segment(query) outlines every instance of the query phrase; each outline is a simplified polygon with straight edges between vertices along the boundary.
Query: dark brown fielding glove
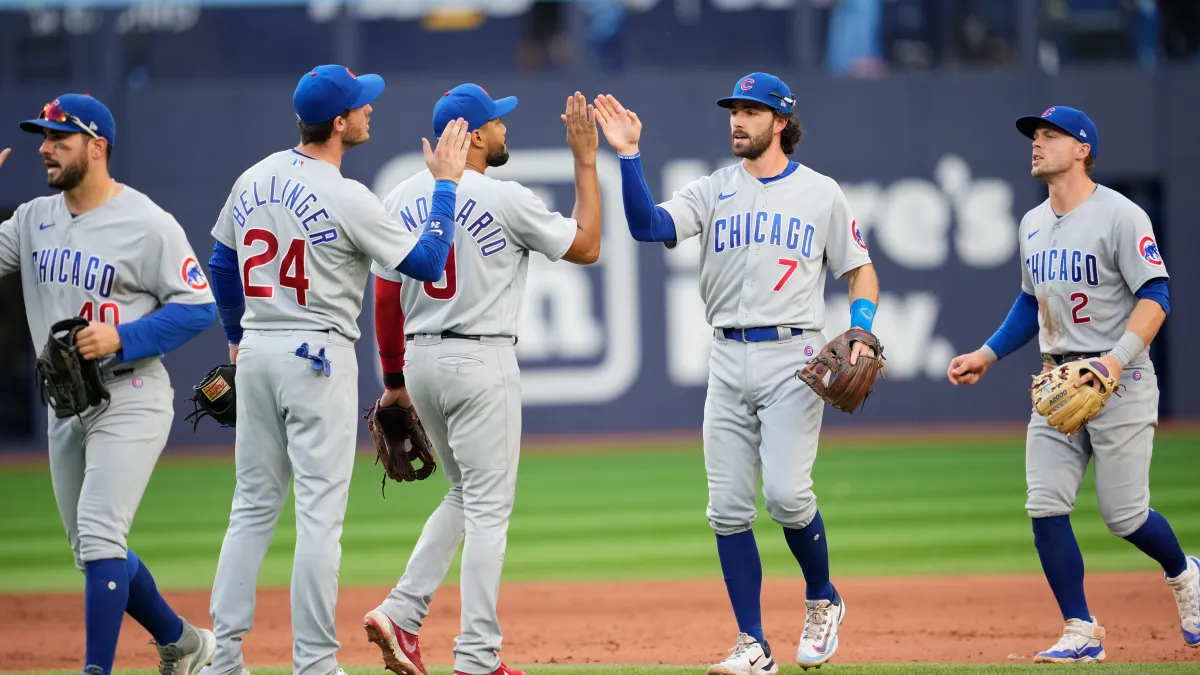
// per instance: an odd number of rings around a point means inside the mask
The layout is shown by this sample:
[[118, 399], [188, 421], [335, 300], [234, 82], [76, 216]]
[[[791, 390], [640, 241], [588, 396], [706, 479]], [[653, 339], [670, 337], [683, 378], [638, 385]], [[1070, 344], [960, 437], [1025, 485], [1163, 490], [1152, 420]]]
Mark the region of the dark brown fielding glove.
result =
[[[883, 376], [883, 348], [878, 339], [870, 332], [860, 328], [851, 328], [831, 341], [797, 373], [798, 377], [812, 388], [821, 398], [840, 410], [851, 414], [863, 404], [869, 395], [878, 375]], [[850, 365], [850, 356], [854, 342], [862, 342], [875, 350], [875, 358], [862, 353], [854, 365]]]
[[[437, 469], [429, 441], [414, 408], [406, 408], [397, 405], [382, 407], [376, 402], [367, 411], [364, 418], [374, 439], [377, 453], [377, 464], [383, 463], [386, 476], [381, 480], [384, 487], [388, 477], [397, 482], [411, 482], [428, 478]], [[423, 466], [415, 468], [413, 462], [419, 458]], [[406, 440], [410, 446], [406, 450]]]

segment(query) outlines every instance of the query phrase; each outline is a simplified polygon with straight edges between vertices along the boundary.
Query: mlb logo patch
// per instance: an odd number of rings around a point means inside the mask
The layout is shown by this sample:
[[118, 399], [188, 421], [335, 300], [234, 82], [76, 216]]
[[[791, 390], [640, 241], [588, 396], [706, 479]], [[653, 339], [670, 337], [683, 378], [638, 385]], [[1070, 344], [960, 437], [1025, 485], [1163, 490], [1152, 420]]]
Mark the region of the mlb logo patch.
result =
[[303, 166], [305, 162], [304, 161], [303, 159], [299, 158], [295, 158], [292, 163], [293, 166]]
[[1156, 266], [1163, 266], [1163, 261], [1156, 242], [1153, 237], [1145, 236], [1139, 241], [1139, 254], [1147, 263]]
[[222, 376], [218, 376], [212, 381], [199, 389], [209, 401], [215, 401], [230, 390], [229, 384]]
[[189, 257], [182, 263], [181, 274], [183, 280], [188, 286], [194, 290], [201, 291], [208, 288], [208, 283], [202, 269], [196, 259]]

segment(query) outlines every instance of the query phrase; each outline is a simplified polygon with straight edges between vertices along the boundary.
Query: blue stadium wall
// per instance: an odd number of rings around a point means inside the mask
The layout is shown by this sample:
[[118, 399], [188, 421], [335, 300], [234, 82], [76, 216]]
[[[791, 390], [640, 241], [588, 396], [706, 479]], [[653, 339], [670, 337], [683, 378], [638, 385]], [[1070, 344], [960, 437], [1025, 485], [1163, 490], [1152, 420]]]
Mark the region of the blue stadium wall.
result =
[[[886, 346], [888, 379], [854, 417], [827, 408], [826, 426], [1020, 421], [1028, 416], [1028, 378], [1039, 366], [1035, 345], [1029, 345], [993, 369], [981, 387], [953, 388], [943, 374], [952, 355], [976, 348], [1003, 319], [1019, 289], [1017, 227], [1023, 214], [1044, 199], [1044, 186], [1028, 176], [1029, 144], [1013, 127], [1014, 118], [1060, 103], [1087, 109], [1098, 124], [1104, 147], [1094, 175], [1102, 183], [1160, 186], [1162, 200], [1143, 203], [1153, 217], [1172, 278], [1173, 310], [1158, 350], [1183, 354], [1188, 336], [1200, 333], [1200, 271], [1187, 256], [1200, 250], [1200, 172], [1195, 110], [1200, 109], [1200, 73], [1097, 68], [1032, 78], [1018, 73], [938, 73], [864, 82], [778, 72], [791, 82], [806, 132], [795, 158], [841, 182], [869, 244], [884, 288], [876, 328]], [[631, 241], [623, 218], [617, 161], [602, 139], [600, 168], [605, 210], [602, 261], [589, 269], [533, 258], [518, 347], [523, 376], [526, 434], [548, 434], [698, 430], [701, 422], [710, 336], [696, 290], [696, 247], [673, 251]], [[117, 178], [147, 193], [179, 219], [205, 265], [213, 243], [209, 231], [235, 177], [262, 156], [296, 143], [291, 97], [294, 78], [158, 81], [136, 91], [89, 90], [112, 106], [120, 129], [112, 170]], [[680, 76], [661, 71], [619, 76], [489, 76], [477, 78], [493, 95], [518, 95], [521, 106], [506, 119], [512, 160], [494, 175], [520, 181], [537, 190], [553, 208], [569, 213], [573, 203], [571, 160], [558, 116], [570, 92], [612, 92], [644, 120], [643, 159], [655, 198], [662, 199], [686, 182], [730, 162], [726, 113], [714, 104], [744, 72], [713, 72]], [[375, 108], [371, 142], [350, 152], [342, 170], [382, 196], [395, 183], [421, 169], [420, 138], [430, 135], [431, 105], [442, 93], [465, 78], [392, 75]], [[19, 133], [15, 124], [61, 92], [60, 88], [9, 86], [0, 100], [0, 145], [13, 145], [15, 153], [0, 174], [0, 206], [9, 207], [46, 192], [34, 137]], [[176, 392], [176, 417], [171, 444], [230, 444], [232, 431], [203, 423], [196, 434], [184, 421], [192, 384], [227, 355], [221, 328], [216, 325], [166, 359]], [[380, 385], [369, 287], [359, 325], [360, 403], [379, 395]], [[1200, 398], [1187, 395], [1181, 369], [1162, 374], [1165, 408], [1177, 419], [1200, 416]], [[847, 324], [845, 280], [827, 279], [827, 337]], [[37, 443], [45, 443], [39, 405]]]

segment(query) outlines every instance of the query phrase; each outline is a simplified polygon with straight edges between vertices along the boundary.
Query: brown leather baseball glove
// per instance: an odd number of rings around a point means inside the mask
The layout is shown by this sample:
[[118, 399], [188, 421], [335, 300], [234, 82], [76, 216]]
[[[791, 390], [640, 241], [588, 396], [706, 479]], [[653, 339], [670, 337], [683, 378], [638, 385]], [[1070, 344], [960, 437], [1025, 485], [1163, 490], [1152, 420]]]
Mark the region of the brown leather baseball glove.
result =
[[[866, 330], [854, 327], [848, 330], [831, 341], [797, 373], [798, 377], [812, 388], [820, 397], [840, 410], [851, 414], [863, 404], [869, 395], [878, 375], [883, 377], [883, 348], [876, 336]], [[876, 356], [860, 355], [854, 365], [850, 365], [850, 356], [854, 342], [861, 342], [873, 348]]]
[[[385, 487], [387, 478], [403, 483], [426, 479], [435, 472], [436, 466], [430, 443], [414, 408], [395, 405], [381, 408], [377, 400], [368, 410], [364, 418], [374, 439], [377, 453], [377, 464], [382, 462], [386, 474], [381, 482]], [[423, 465], [419, 468], [414, 467], [413, 461], [419, 459]]]

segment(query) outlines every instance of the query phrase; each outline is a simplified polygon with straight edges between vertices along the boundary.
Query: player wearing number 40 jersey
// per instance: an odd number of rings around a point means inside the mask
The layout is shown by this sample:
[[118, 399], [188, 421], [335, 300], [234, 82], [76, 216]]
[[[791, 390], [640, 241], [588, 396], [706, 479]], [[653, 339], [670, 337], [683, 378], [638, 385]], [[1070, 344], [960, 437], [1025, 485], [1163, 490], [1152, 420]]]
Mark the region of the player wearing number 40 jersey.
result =
[[[562, 119], [575, 161], [576, 203], [572, 219], [551, 211], [533, 192], [517, 183], [493, 179], [484, 172], [508, 161], [503, 118], [518, 106], [515, 96], [494, 100], [479, 85], [463, 84], [446, 93], [434, 106], [433, 125], [435, 134], [453, 117], [466, 118], [470, 129], [469, 167], [460, 184], [454, 213], [458, 228], [444, 278], [435, 284], [400, 278], [409, 273], [376, 264], [376, 327], [386, 387], [380, 405], [415, 406], [451, 488], [427, 522], [397, 585], [381, 605], [364, 616], [364, 630], [381, 649], [386, 667], [398, 675], [425, 675], [417, 637], [435, 593], [462, 544], [461, 633], [455, 644], [454, 673], [473, 675], [521, 675], [499, 661], [502, 636], [496, 612], [509, 518], [514, 504], [521, 435], [521, 390], [514, 346], [530, 253], [579, 264], [595, 263], [600, 251], [601, 207], [596, 161], [598, 138], [593, 112], [580, 92], [569, 98]], [[425, 171], [399, 184], [384, 200], [385, 206], [413, 229], [427, 216], [433, 176]]]
[[458, 119], [447, 125], [434, 153], [423, 138], [426, 162], [437, 181], [429, 186], [430, 219], [420, 237], [387, 213], [366, 186], [340, 175], [344, 151], [368, 140], [371, 104], [385, 88], [378, 75], [356, 76], [343, 66], [327, 64], [302, 76], [292, 97], [301, 136], [299, 147], [271, 154], [239, 176], [212, 231], [217, 241], [210, 264], [219, 311], [236, 365], [236, 484], [230, 519], [213, 585], [211, 609], [218, 645], [210, 675], [238, 675], [243, 667], [242, 643], [253, 622], [256, 580], [294, 474], [297, 531], [291, 601], [295, 672], [301, 675], [330, 675], [337, 672], [335, 620], [341, 535], [357, 437], [358, 383], [354, 344], [360, 334], [356, 325], [371, 261], [433, 281], [441, 275], [455, 230], [452, 216], [455, 188], [466, 162], [466, 124]]
[[[193, 627], [176, 615], [159, 593], [148, 569], [126, 545], [131, 525], [155, 465], [165, 445], [173, 418], [173, 388], [160, 358], [212, 324], [214, 299], [195, 255], [179, 223], [144, 194], [111, 178], [107, 163], [115, 146], [116, 123], [109, 109], [91, 95], [65, 94], [45, 106], [38, 118], [20, 123], [23, 130], [42, 135], [40, 153], [49, 186], [62, 192], [21, 204], [11, 219], [0, 224], [0, 276], [19, 270], [30, 336], [37, 351], [46, 344], [54, 323], [79, 316], [90, 324], [76, 335], [80, 357], [97, 361], [110, 400], [79, 415], [60, 418], [52, 408], [47, 411], [49, 457], [53, 489], [77, 568], [84, 573], [85, 674], [106, 675], [111, 672], [124, 613], [128, 614], [149, 631], [159, 648], [162, 673], [193, 675], [211, 659], [215, 643], [211, 631]], [[69, 629], [59, 636], [65, 650], [76, 649], [76, 639]]]
[[[716, 534], [719, 559], [740, 634], [729, 658], [709, 669], [711, 675], [760, 675], [778, 672], [761, 624], [761, 565], [752, 529], [756, 515], [756, 489], [761, 471], [767, 511], [783, 531], [807, 581], [805, 626], [796, 656], [802, 668], [818, 666], [832, 658], [839, 642], [838, 628], [846, 607], [830, 580], [827, 542], [811, 479], [823, 413], [823, 400], [796, 375], [823, 346], [825, 272], [849, 278], [853, 326], [870, 331], [878, 295], [878, 281], [841, 189], [834, 180], [788, 159], [802, 136], [788, 85], [768, 73], [754, 73], [738, 80], [731, 95], [717, 102], [729, 110], [732, 150], [741, 161], [684, 186], [672, 199], [656, 207], [646, 184], [639, 157], [640, 120], [610, 95], [595, 99], [601, 128], [621, 159], [624, 204], [630, 231], [640, 241], [674, 242], [699, 236], [702, 246], [699, 275], [700, 291], [714, 335], [704, 419], [704, 451], [709, 490], [708, 518]], [[875, 356], [864, 343], [854, 344], [851, 361]]]
[[[1026, 214], [1019, 228], [1022, 261], [1021, 292], [1002, 326], [979, 351], [954, 358], [947, 372], [951, 383], [975, 385], [994, 362], [1038, 336], [1043, 371], [1070, 368], [1074, 362], [1090, 362], [1100, 375], [1109, 374], [1122, 388], [1080, 431], [1067, 437], [1035, 410], [1028, 425], [1026, 455], [1027, 508], [1042, 566], [1065, 623], [1064, 633], [1055, 645], [1035, 655], [1035, 662], [1091, 662], [1104, 660], [1104, 629], [1090, 612], [1084, 594], [1084, 562], [1069, 519], [1090, 459], [1095, 461], [1096, 493], [1102, 515], [1110, 532], [1129, 541], [1160, 564], [1177, 604], [1184, 643], [1194, 647], [1200, 645], [1200, 560], [1185, 555], [1165, 517], [1149, 508], [1149, 474], [1159, 398], [1156, 375], [1147, 350], [1170, 310], [1166, 268], [1146, 212], [1122, 195], [1092, 181], [1089, 174], [1100, 149], [1096, 126], [1082, 111], [1057, 105], [1036, 116], [1021, 117], [1015, 126], [1033, 141], [1031, 175], [1049, 184], [1049, 198]], [[1072, 386], [1086, 386], [1094, 377], [1090, 372]]]

